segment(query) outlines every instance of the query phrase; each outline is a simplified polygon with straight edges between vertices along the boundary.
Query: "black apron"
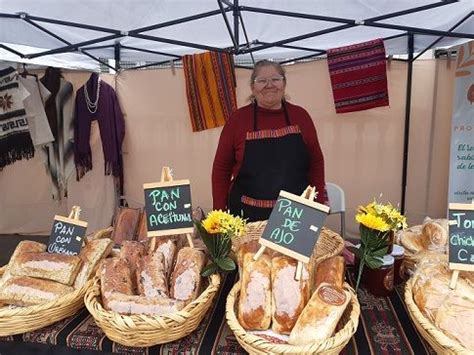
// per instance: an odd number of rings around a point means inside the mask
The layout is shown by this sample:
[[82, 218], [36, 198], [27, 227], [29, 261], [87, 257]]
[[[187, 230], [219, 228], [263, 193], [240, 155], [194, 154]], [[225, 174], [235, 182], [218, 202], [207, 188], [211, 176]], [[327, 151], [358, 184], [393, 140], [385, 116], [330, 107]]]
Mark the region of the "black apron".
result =
[[309, 183], [308, 177], [309, 167], [309, 153], [298, 126], [291, 126], [286, 105], [282, 103], [285, 115], [286, 127], [279, 129], [258, 131], [257, 126], [257, 107], [255, 103], [253, 116], [254, 126], [252, 132], [247, 132], [242, 165], [229, 193], [228, 208], [233, 215], [242, 216], [250, 221], [264, 220], [268, 219], [280, 191], [284, 190], [299, 195], [305, 190]]

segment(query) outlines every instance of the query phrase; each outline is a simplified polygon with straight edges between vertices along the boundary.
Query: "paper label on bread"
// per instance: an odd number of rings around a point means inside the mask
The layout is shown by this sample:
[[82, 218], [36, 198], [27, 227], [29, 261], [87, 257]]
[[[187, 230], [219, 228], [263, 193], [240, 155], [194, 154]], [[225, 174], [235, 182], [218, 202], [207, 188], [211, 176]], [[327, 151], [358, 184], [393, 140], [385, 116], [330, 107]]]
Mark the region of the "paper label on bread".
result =
[[326, 303], [332, 305], [338, 306], [343, 305], [346, 301], [346, 296], [343, 290], [335, 286], [331, 285], [325, 285], [323, 284], [317, 291], [318, 295], [320, 298], [322, 300]]

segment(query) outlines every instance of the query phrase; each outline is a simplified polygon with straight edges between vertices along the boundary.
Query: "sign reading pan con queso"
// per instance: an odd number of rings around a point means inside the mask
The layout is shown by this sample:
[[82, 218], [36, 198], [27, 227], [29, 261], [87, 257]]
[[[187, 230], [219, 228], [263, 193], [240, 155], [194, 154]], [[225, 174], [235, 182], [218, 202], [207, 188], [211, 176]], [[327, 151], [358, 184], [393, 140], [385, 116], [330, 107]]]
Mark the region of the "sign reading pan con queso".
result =
[[148, 237], [167, 235], [193, 233], [190, 180], [175, 180], [177, 181], [150, 183], [143, 185], [145, 198], [145, 208], [147, 220]]

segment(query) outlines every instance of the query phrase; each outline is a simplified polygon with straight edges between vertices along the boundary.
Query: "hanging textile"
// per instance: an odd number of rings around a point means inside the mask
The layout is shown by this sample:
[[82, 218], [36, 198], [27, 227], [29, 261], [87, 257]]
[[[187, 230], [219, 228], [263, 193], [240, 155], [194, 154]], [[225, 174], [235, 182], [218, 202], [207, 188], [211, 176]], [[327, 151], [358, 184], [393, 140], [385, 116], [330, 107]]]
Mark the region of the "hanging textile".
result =
[[25, 108], [31, 137], [34, 146], [38, 147], [54, 141], [50, 126], [44, 108], [44, 101], [49, 97], [50, 93], [48, 89], [40, 82], [36, 76], [22, 77], [20, 74], [19, 79], [21, 84], [30, 94], [24, 101]]
[[34, 156], [34, 147], [31, 138], [23, 100], [29, 95], [28, 91], [19, 83], [17, 71], [12, 66], [0, 71], [0, 171], [6, 166], [24, 158], [28, 159]]
[[336, 112], [340, 113], [358, 111], [364, 110], [380, 106], [388, 106], [389, 102], [387, 85], [386, 64], [384, 44], [382, 38], [370, 41], [348, 46], [331, 49], [327, 50], [327, 58]]
[[229, 53], [206, 52], [201, 54], [191, 55], [187, 55], [183, 57], [183, 62], [186, 85], [187, 98], [193, 132], [200, 131], [221, 126], [223, 126], [230, 116], [230, 115], [237, 107], [235, 89], [235, 77], [232, 57]]
[[104, 155], [104, 165], [105, 175], [111, 174], [119, 179], [120, 187], [120, 191], [123, 192], [123, 175], [122, 144], [125, 133], [125, 129], [124, 118], [115, 92], [113, 88], [101, 80], [97, 73], [92, 73], [88, 81], [77, 91], [75, 103], [74, 138], [74, 155], [77, 181], [81, 179], [85, 173], [92, 169], [92, 161], [91, 150], [89, 142], [90, 138], [91, 122], [96, 119], [98, 122]]
[[59, 200], [63, 197], [67, 197], [67, 182], [74, 169], [73, 142], [74, 137], [72, 100], [73, 96], [73, 87], [71, 83], [62, 78], [60, 69], [49, 67], [40, 81], [51, 93], [45, 102], [45, 109], [54, 139], [54, 142], [48, 144], [42, 151], [45, 156], [47, 171], [50, 177], [52, 186], [52, 197]]

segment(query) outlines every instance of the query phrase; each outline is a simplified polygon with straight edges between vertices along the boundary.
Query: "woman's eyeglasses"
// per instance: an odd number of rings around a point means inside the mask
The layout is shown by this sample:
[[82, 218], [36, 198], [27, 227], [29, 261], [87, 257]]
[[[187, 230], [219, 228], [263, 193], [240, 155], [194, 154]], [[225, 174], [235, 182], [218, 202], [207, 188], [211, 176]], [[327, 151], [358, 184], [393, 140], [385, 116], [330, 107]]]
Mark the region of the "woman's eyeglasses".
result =
[[276, 77], [266, 78], [255, 78], [254, 80], [254, 84], [255, 84], [262, 87], [266, 86], [270, 83], [275, 86], [282, 84], [284, 80], [284, 77], [282, 76], [274, 76]]

